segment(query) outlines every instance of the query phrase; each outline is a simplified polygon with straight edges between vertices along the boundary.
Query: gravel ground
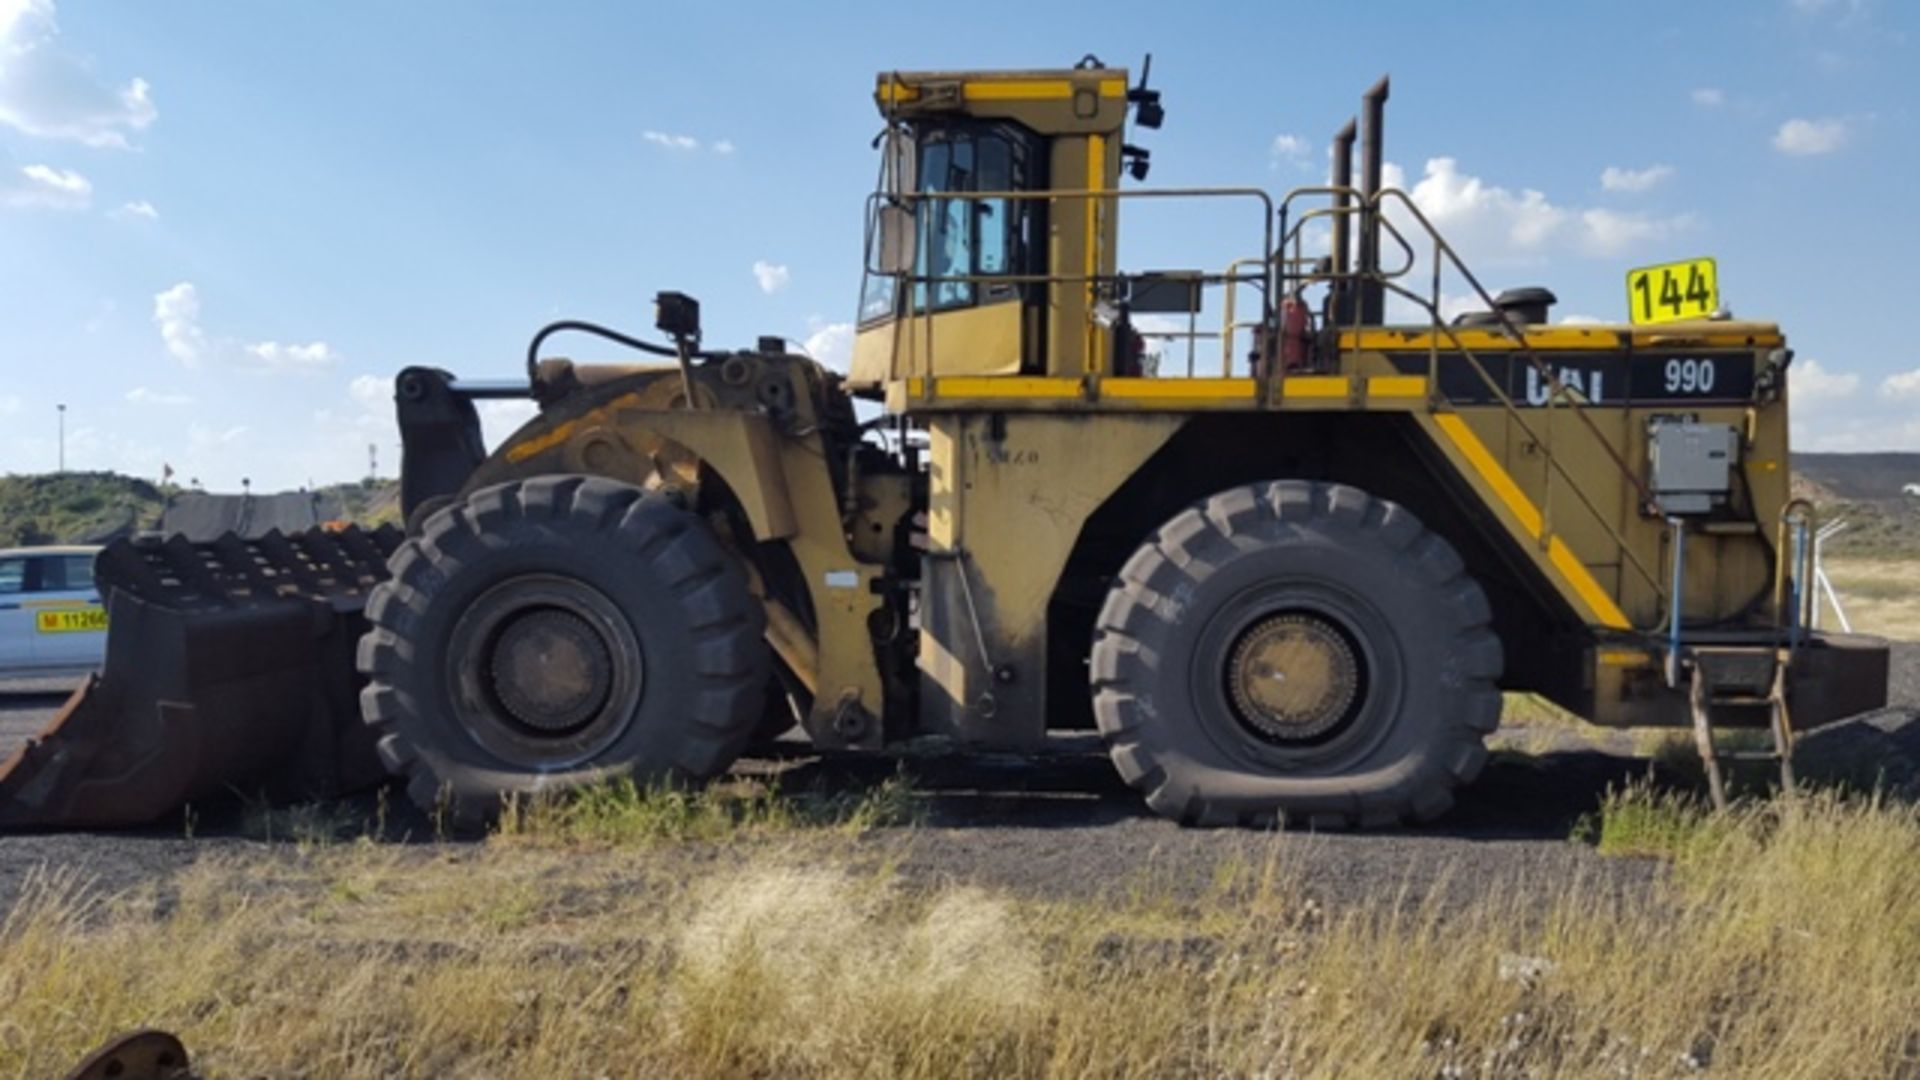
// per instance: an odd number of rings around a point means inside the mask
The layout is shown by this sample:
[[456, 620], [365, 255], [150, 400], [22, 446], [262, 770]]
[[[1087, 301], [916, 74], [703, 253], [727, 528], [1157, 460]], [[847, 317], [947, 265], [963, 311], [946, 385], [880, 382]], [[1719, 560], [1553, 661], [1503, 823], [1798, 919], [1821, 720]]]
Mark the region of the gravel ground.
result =
[[[1247, 868], [1277, 857], [1327, 903], [1359, 900], [1400, 891], [1419, 897], [1440, 888], [1455, 903], [1533, 883], [1560, 883], [1581, 875], [1629, 892], [1654, 879], [1659, 867], [1643, 860], [1601, 858], [1566, 838], [1580, 816], [1594, 809], [1606, 788], [1644, 774], [1646, 762], [1598, 749], [1558, 749], [1536, 754], [1498, 753], [1449, 816], [1419, 831], [1308, 835], [1184, 829], [1150, 815], [1097, 752], [1073, 753], [1039, 762], [989, 758], [915, 760], [909, 767], [925, 820], [914, 830], [883, 830], [879, 842], [897, 841], [898, 870], [912, 882], [973, 882], [1030, 896], [1084, 897], [1151, 884], [1181, 890], [1202, 890], [1227, 866]], [[38, 865], [77, 866], [108, 890], [175, 872], [202, 857], [290, 858], [293, 844], [252, 839], [245, 814], [230, 810], [201, 816], [190, 840], [181, 824], [129, 833], [0, 835], [0, 913], [10, 907], [25, 874]], [[1808, 736], [1800, 745], [1804, 773], [1842, 776], [1867, 761], [1891, 785], [1920, 791], [1920, 645], [1897, 646], [1891, 708]], [[802, 759], [780, 767], [787, 782], [800, 789], [856, 790], [892, 774], [898, 765], [886, 759]], [[65, 699], [62, 686], [0, 687], [0, 756], [44, 723]], [[390, 839], [435, 844], [428, 821], [397, 808], [388, 815]], [[344, 810], [351, 817], [372, 820], [374, 800], [363, 796]], [[395, 792], [388, 804], [401, 808], [406, 801]]]

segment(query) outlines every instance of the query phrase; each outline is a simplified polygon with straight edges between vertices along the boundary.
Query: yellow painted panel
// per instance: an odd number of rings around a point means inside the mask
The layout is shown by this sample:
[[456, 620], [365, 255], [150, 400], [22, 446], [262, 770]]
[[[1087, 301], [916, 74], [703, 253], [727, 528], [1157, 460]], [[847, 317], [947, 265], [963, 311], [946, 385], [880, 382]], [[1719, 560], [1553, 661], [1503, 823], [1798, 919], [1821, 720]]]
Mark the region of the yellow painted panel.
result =
[[[1541, 513], [1458, 414], [1438, 413], [1434, 418], [1438, 426], [1519, 522], [1530, 538], [1539, 539], [1543, 526]], [[1577, 556], [1557, 537], [1549, 537], [1547, 554], [1550, 563], [1567, 583], [1596, 620], [1610, 628], [1630, 629], [1630, 622]]]
[[1346, 376], [1288, 376], [1281, 381], [1281, 393], [1286, 398], [1345, 398], [1351, 393], [1352, 385]]
[[[874, 377], [876, 367], [886, 369], [887, 377], [898, 378], [928, 374], [929, 368], [943, 376], [1014, 376], [1021, 370], [1021, 304], [1007, 301], [912, 316], [895, 322], [891, 335], [882, 334], [876, 327], [856, 333], [854, 357], [862, 363], [857, 373], [863, 381]], [[870, 340], [873, 344], [862, 351], [863, 343]]]
[[[1083, 383], [1077, 379], [1046, 377], [1009, 377], [942, 377], [935, 380], [934, 388], [936, 397], [1025, 398], [1070, 399], [1081, 397]], [[916, 395], [922, 390], [918, 379], [909, 381], [909, 395]]]
[[1170, 401], [1252, 400], [1257, 388], [1255, 380], [1248, 378], [1207, 378], [1189, 379], [1128, 377], [1104, 379], [1100, 384], [1100, 395], [1117, 399]]
[[1566, 579], [1590, 611], [1602, 624], [1615, 629], [1630, 629], [1630, 622], [1573, 552], [1557, 537], [1550, 537], [1548, 545], [1549, 560]]
[[637, 393], [627, 393], [574, 419], [561, 422], [546, 433], [509, 446], [502, 452], [508, 461], [518, 463], [546, 450], [564, 443], [580, 428], [605, 422], [615, 410], [641, 407], [641, 399]]
[[[1479, 329], [1455, 329], [1451, 335], [1422, 329], [1374, 329], [1342, 332], [1339, 341], [1342, 350], [1394, 351], [1425, 350], [1436, 347], [1444, 353], [1457, 352], [1456, 340], [1470, 351], [1510, 351], [1518, 347], [1515, 341], [1502, 333]], [[1526, 333], [1526, 343], [1529, 348], [1540, 350], [1604, 350], [1620, 348], [1621, 334], [1609, 329], [1576, 326], [1529, 329]]]
[[1462, 418], [1455, 413], [1436, 413], [1434, 418], [1439, 427], [1520, 523], [1530, 538], [1538, 539], [1542, 530], [1542, 518], [1540, 512]]
[[1658, 329], [1636, 331], [1631, 336], [1635, 347], [1662, 347], [1681, 346], [1708, 348], [1768, 348], [1780, 346], [1785, 340], [1775, 327], [1769, 324], [1757, 329], [1727, 330], [1722, 323], [1706, 324], [1695, 322], [1684, 324], [1670, 324]]
[[1427, 379], [1422, 376], [1379, 376], [1369, 378], [1367, 382], [1367, 392], [1369, 397], [1425, 397], [1427, 393]]
[[[1085, 203], [1085, 276], [1087, 280], [1087, 309], [1092, 311], [1096, 303], [1094, 283], [1099, 274], [1101, 246], [1104, 238], [1099, 228], [1100, 199], [1086, 198]], [[1103, 191], [1105, 176], [1105, 138], [1097, 134], [1088, 134], [1087, 139], [1087, 170], [1086, 191], [1093, 192]], [[1102, 370], [1105, 353], [1102, 333], [1099, 323], [1089, 319], [1086, 336], [1087, 352], [1084, 371], [1097, 374]]]
[[[1059, 100], [1071, 97], [1075, 83], [1069, 80], [994, 80], [965, 82], [961, 87], [965, 100]], [[901, 83], [883, 82], [876, 88], [876, 96], [882, 103], [918, 100], [921, 92], [917, 86]], [[1097, 88], [1099, 96], [1105, 98], [1123, 98], [1127, 89], [1124, 79], [1101, 80]]]
[[1602, 650], [1597, 653], [1597, 660], [1600, 665], [1606, 667], [1639, 667], [1652, 666], [1653, 658], [1649, 653], [1639, 650]]
[[[1072, 96], [1074, 84], [1066, 80], [1012, 80], [972, 82], [963, 85], [963, 94], [967, 100], [1038, 99], [1064, 99]], [[1126, 86], [1123, 80], [1102, 80], [1097, 87], [1099, 96], [1107, 98], [1125, 97]]]

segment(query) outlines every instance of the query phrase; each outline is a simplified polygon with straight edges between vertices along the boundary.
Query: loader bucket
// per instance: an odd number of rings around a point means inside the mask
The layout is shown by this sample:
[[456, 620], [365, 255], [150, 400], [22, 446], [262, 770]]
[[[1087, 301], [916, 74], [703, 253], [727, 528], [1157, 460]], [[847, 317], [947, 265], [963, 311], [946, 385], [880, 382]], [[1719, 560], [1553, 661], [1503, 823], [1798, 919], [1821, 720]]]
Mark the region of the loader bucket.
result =
[[43, 731], [0, 766], [0, 827], [91, 827], [147, 825], [193, 803], [252, 793], [274, 801], [335, 796], [372, 785], [385, 777], [358, 709], [354, 648], [366, 625], [362, 610], [367, 592], [386, 576], [385, 561], [402, 539], [398, 530], [317, 529], [289, 536], [274, 532], [251, 542], [232, 535], [199, 545], [180, 538], [116, 542], [100, 552], [95, 577], [106, 599], [109, 623], [105, 662]]

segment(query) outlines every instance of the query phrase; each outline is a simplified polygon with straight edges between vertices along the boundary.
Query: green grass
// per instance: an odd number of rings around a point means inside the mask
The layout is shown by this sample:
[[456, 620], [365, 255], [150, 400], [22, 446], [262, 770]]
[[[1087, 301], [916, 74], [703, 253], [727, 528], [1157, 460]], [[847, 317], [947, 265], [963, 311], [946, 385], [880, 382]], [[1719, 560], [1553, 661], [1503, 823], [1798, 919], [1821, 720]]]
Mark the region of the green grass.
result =
[[831, 793], [817, 790], [790, 794], [750, 780], [692, 790], [669, 786], [643, 787], [625, 778], [560, 794], [509, 800], [491, 839], [494, 843], [600, 847], [718, 840], [781, 834], [798, 830], [835, 830], [857, 835], [876, 828], [912, 824], [918, 816], [911, 785], [901, 773], [865, 790]]
[[164, 499], [160, 490], [149, 482], [112, 473], [69, 472], [61, 474], [0, 476], [0, 546], [53, 544], [79, 542], [120, 528], [141, 529], [153, 527], [158, 521]]

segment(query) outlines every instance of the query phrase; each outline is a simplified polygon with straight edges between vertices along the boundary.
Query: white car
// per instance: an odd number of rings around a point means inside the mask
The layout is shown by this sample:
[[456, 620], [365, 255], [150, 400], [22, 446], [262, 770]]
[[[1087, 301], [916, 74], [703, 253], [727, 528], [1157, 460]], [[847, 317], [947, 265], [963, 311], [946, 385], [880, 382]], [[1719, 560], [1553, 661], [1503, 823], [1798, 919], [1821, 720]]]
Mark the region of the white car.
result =
[[98, 668], [104, 656], [107, 616], [93, 580], [93, 563], [99, 547], [64, 546], [0, 549], [0, 678], [34, 678], [79, 675]]

